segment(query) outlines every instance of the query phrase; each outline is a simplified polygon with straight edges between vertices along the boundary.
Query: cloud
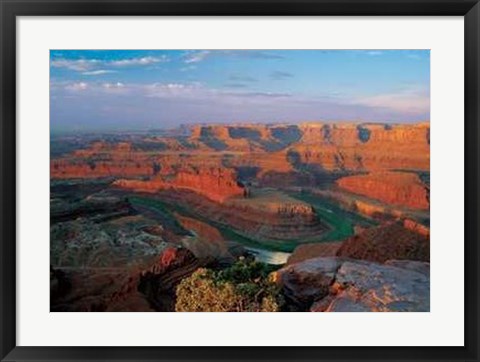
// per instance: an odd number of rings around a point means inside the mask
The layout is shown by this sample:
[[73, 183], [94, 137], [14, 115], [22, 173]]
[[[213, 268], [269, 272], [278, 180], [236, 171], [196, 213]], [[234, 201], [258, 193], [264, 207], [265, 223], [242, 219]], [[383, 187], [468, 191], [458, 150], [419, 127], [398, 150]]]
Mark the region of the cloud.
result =
[[124, 59], [111, 61], [107, 64], [118, 67], [129, 66], [142, 65], [148, 65], [168, 61], [168, 57], [165, 55], [160, 56], [162, 57], [155, 57], [151, 56], [135, 58]]
[[224, 88], [212, 88], [198, 82], [132, 83], [110, 82], [112, 83], [90, 82], [57, 83], [53, 82], [51, 86], [51, 94], [57, 105], [60, 99], [83, 98], [82, 104], [95, 104], [111, 106], [117, 116], [128, 106], [136, 108], [139, 115], [146, 112], [152, 116], [143, 106], [149, 104], [160, 116], [164, 113], [176, 117], [190, 109], [193, 118], [209, 118], [218, 112], [223, 113], [226, 118], [230, 111], [245, 114], [255, 114], [255, 110], [262, 110], [277, 117], [290, 112], [291, 116], [297, 114], [297, 118], [307, 118], [318, 114], [317, 119], [327, 118], [332, 119], [394, 120], [400, 121], [425, 119], [429, 117], [430, 100], [428, 91], [413, 87], [406, 88], [395, 93], [379, 94], [355, 98], [338, 95], [309, 96], [284, 92], [252, 91], [244, 89], [248, 84], [227, 83]]
[[[247, 99], [252, 100], [256, 100], [291, 97], [293, 95], [286, 93], [262, 92], [235, 92], [212, 88], [205, 87], [199, 83], [156, 83], [142, 87], [147, 97], [166, 98], [185, 98], [191, 100], [210, 100], [214, 99], [220, 102], [228, 102]], [[234, 88], [242, 88], [244, 87], [236, 85]]]
[[108, 74], [112, 73], [116, 73], [117, 71], [112, 70], [98, 69], [100, 70], [88, 71], [81, 73], [84, 75], [88, 75], [90, 76]]
[[103, 83], [102, 86], [107, 89], [113, 89], [117, 88], [117, 89], [121, 88], [125, 88], [125, 86], [124, 84], [120, 82], [115, 82], [117, 83]]
[[283, 80], [287, 78], [292, 78], [293, 76], [294, 75], [288, 72], [280, 71], [275, 71], [270, 74], [270, 78], [276, 80]]
[[209, 50], [203, 50], [201, 51], [197, 51], [189, 52], [185, 55], [184, 59], [184, 63], [188, 64], [200, 62], [207, 58], [211, 53]]
[[193, 83], [156, 83], [144, 85], [141, 85], [139, 90], [147, 97], [163, 98], [180, 97], [185, 97], [187, 98], [203, 96], [207, 91], [201, 84], [195, 82]]
[[119, 95], [132, 94], [133, 88], [131, 87], [126, 86], [125, 84], [120, 82], [115, 82], [117, 83], [103, 83], [101, 86], [101, 90], [103, 93], [110, 94], [115, 94]]
[[77, 92], [78, 91], [83, 91], [87, 90], [88, 87], [89, 89], [89, 85], [87, 83], [83, 82], [77, 82], [75, 83], [67, 84], [65, 87], [66, 90], [71, 91]]
[[[249, 101], [262, 102], [268, 99], [279, 99], [292, 97], [291, 93], [269, 92], [250, 92], [240, 91], [241, 88], [245, 88], [245, 84], [240, 84], [232, 83], [227, 85], [228, 88], [238, 88], [239, 91], [212, 88], [206, 87], [202, 84], [198, 82], [180, 83], [161, 83], [139, 84], [125, 84], [120, 82], [104, 83], [97, 83], [76, 82], [64, 84], [62, 89], [72, 92], [77, 92], [82, 91], [82, 94], [94, 97], [105, 95], [115, 96], [116, 95], [130, 95], [133, 97], [173, 99], [182, 99], [186, 102], [193, 101], [207, 101], [215, 100], [219, 102], [230, 103], [235, 103]], [[56, 91], [54, 95], [59, 95]]]
[[[138, 90], [138, 87], [129, 85], [119, 82], [106, 83], [90, 82], [67, 82], [51, 83], [50, 87], [52, 95], [59, 96], [68, 96], [75, 92], [77, 96], [81, 94], [81, 95], [86, 97], [91, 96], [97, 97], [103, 94], [120, 94], [133, 93]], [[62, 90], [66, 91], [67, 93], [62, 94]]]
[[353, 104], [357, 104], [375, 108], [383, 108], [402, 113], [407, 114], [424, 113], [428, 113], [430, 109], [430, 96], [428, 92], [414, 89], [410, 90], [405, 90], [397, 93], [376, 95], [368, 97], [359, 98], [352, 101]]
[[51, 61], [50, 66], [56, 68], [63, 68], [75, 71], [81, 72], [85, 75], [97, 75], [115, 72], [109, 69], [98, 69], [96, 68], [115, 67], [144, 66], [162, 62], [166, 62], [170, 59], [165, 55], [158, 57], [151, 56], [113, 60], [87, 59], [56, 59]]
[[74, 60], [64, 59], [57, 59], [51, 61], [50, 66], [58, 68], [64, 68], [75, 71], [84, 72], [90, 70], [96, 66], [102, 63], [100, 60], [92, 59], [78, 59]]
[[68, 83], [52, 81], [50, 86], [56, 88], [51, 93], [51, 122], [56, 127], [77, 127], [102, 128], [109, 127], [113, 129], [137, 127], [141, 128], [174, 126], [183, 123], [203, 122], [207, 121], [222, 122], [248, 121], [253, 122], [296, 122], [300, 120], [348, 120], [394, 122], [418, 121], [429, 117], [428, 104], [428, 94], [412, 87], [396, 94], [375, 95], [354, 100], [341, 96], [310, 96], [298, 94], [211, 88], [197, 82], [172, 82], [143, 84], [139, 83], [122, 83], [82, 82]]
[[274, 53], [268, 51], [256, 50], [196, 50], [192, 51], [188, 51], [184, 56], [184, 63], [188, 64], [193, 63], [197, 63], [205, 60], [208, 58], [215, 56], [232, 57], [239, 58], [262, 59], [284, 59], [284, 56]]

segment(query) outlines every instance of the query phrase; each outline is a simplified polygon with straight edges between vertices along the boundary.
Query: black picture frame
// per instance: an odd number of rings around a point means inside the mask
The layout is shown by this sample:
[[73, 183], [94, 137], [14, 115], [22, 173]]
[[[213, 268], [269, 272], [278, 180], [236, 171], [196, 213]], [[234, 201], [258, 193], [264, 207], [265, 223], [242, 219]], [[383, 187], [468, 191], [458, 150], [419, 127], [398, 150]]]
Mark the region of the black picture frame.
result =
[[[1, 22], [1, 87], [0, 158], [1, 162], [0, 175], [0, 229], [1, 285], [0, 289], [1, 319], [0, 332], [1, 336], [0, 355], [2, 361], [194, 361], [218, 360], [252, 361], [354, 361], [358, 360], [421, 361], [478, 361], [479, 289], [478, 263], [480, 259], [478, 243], [479, 126], [479, 64], [480, 6], [477, 0], [339, 0], [233, 0], [229, 1], [213, 0], [104, 0], [100, 1], [84, 0], [0, 0]], [[465, 347], [459, 347], [25, 347], [16, 345], [16, 94], [16, 16], [128, 16], [132, 15], [197, 15], [238, 16], [278, 15], [285, 16], [321, 15], [436, 16], [464, 16], [465, 23], [465, 219]], [[449, 333], [449, 327], [444, 325], [445, 333]]]

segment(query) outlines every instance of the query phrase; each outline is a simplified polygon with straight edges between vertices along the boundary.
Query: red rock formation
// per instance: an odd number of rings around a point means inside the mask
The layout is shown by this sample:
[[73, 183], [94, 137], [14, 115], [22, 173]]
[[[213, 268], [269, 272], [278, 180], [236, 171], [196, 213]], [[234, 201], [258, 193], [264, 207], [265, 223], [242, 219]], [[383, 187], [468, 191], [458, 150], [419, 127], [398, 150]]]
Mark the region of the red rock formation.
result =
[[429, 207], [428, 194], [428, 190], [417, 175], [413, 173], [395, 172], [378, 172], [365, 175], [360, 175], [345, 177], [337, 180], [337, 185], [350, 192], [376, 199], [386, 203], [401, 206], [405, 206], [410, 208], [427, 210]]
[[343, 123], [331, 124], [308, 123], [301, 125], [303, 136], [299, 141], [290, 147], [290, 152], [296, 152], [303, 163], [319, 165], [326, 170], [373, 170], [396, 169], [410, 169], [429, 170], [430, 157], [429, 142], [429, 123], [423, 123], [412, 125], [393, 125], [389, 126], [377, 124], [368, 124], [364, 125]]
[[189, 189], [200, 194], [204, 195], [214, 201], [222, 202], [231, 197], [239, 196], [243, 197], [246, 189], [237, 183], [235, 171], [218, 168], [207, 170], [201, 169], [192, 172], [184, 171], [179, 172], [172, 183], [173, 188]]
[[[149, 177], [159, 174], [170, 174], [189, 165], [202, 168], [222, 166], [226, 153], [231, 167], [258, 167], [259, 176], [268, 172], [292, 172], [296, 165], [292, 164], [292, 155], [296, 155], [297, 163], [315, 165], [327, 171], [342, 170], [371, 170], [408, 169], [429, 170], [430, 155], [429, 146], [429, 123], [409, 125], [395, 125], [331, 123], [332, 124], [310, 123], [298, 126], [242, 124], [243, 125], [193, 125], [188, 147], [174, 137], [164, 137], [158, 138], [146, 137], [142, 141], [163, 146], [153, 151], [135, 146], [128, 142], [111, 143], [97, 142], [92, 144], [87, 148], [78, 150], [69, 155], [51, 161], [51, 178], [75, 178], [118, 177], [124, 178]], [[288, 129], [294, 129], [295, 136], [277, 137], [279, 129]]]
[[185, 170], [180, 170], [171, 180], [165, 180], [158, 178], [146, 181], [134, 180], [118, 180], [114, 182], [114, 185], [119, 187], [133, 189], [137, 191], [155, 192], [156, 191], [169, 188], [183, 190], [189, 190], [204, 196], [213, 201], [221, 203], [230, 198], [235, 197], [243, 197], [246, 191], [244, 187], [238, 184], [236, 180], [236, 175], [233, 170], [218, 168], [209, 168], [211, 169]]
[[345, 240], [337, 252], [337, 256], [380, 262], [384, 262], [391, 259], [403, 260], [404, 259], [411, 260], [430, 261], [430, 253], [429, 238], [422, 234], [404, 227], [402, 222], [393, 222], [388, 224], [370, 228]]
[[426, 226], [419, 223], [413, 220], [409, 219], [405, 219], [403, 225], [406, 229], [411, 230], [419, 234], [429, 238], [430, 236], [430, 229]]
[[386, 211], [384, 207], [379, 205], [375, 205], [371, 203], [365, 202], [361, 200], [355, 200], [354, 203], [355, 206], [357, 211], [361, 214], [371, 217], [375, 217], [384, 215]]
[[[192, 125], [190, 141], [195, 144], [199, 144], [204, 147], [209, 145], [209, 140], [215, 140], [226, 146], [228, 150], [233, 151], [255, 152], [262, 151], [262, 146], [257, 142], [262, 141], [272, 141], [271, 130], [267, 125], [251, 124], [234, 124], [230, 125]], [[240, 130], [239, 129], [248, 130], [250, 135], [255, 135], [253, 138], [249, 137], [235, 136], [235, 130]]]

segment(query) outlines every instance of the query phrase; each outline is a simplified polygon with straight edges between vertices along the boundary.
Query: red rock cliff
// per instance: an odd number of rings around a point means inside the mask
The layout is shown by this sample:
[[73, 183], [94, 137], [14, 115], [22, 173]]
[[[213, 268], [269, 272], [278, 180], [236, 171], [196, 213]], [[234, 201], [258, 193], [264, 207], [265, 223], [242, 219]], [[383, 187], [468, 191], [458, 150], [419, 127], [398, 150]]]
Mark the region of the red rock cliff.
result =
[[157, 178], [148, 181], [132, 180], [117, 180], [114, 185], [120, 187], [134, 189], [140, 191], [148, 191], [153, 192], [158, 190], [171, 188], [176, 189], [184, 189], [193, 191], [206, 197], [213, 201], [222, 203], [227, 199], [233, 197], [243, 197], [245, 192], [245, 188], [237, 183], [235, 172], [229, 169], [215, 168], [207, 168], [209, 169], [183, 170], [179, 171], [171, 180], [165, 180]]
[[360, 175], [345, 177], [337, 180], [337, 185], [347, 191], [379, 200], [388, 204], [403, 206], [416, 209], [429, 209], [428, 192], [426, 187], [415, 173], [395, 172], [378, 172], [365, 175]]
[[430, 157], [429, 136], [429, 123], [421, 123], [413, 125], [353, 124], [332, 124], [308, 123], [300, 126], [302, 133], [302, 138], [290, 148], [290, 152], [296, 152], [303, 163], [320, 165], [327, 170], [337, 170], [341, 169], [354, 170], [412, 169], [429, 170]]

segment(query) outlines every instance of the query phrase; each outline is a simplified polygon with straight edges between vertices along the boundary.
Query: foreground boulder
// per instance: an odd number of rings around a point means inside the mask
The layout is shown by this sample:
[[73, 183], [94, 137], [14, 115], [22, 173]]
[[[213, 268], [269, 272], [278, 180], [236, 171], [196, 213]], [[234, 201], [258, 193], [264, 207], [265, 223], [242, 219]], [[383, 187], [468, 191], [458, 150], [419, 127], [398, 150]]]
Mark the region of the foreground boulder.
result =
[[320, 257], [287, 266], [276, 272], [276, 281], [281, 288], [288, 302], [299, 310], [309, 310], [315, 312], [387, 312], [392, 311], [426, 312], [430, 310], [430, 289], [429, 263], [414, 261], [389, 261], [385, 264], [334, 257]]
[[342, 264], [342, 260], [334, 257], [328, 257], [326, 258], [317, 258], [311, 259], [298, 263], [290, 265], [277, 271], [275, 279], [281, 287], [288, 304], [295, 306], [299, 310], [306, 310], [311, 306], [314, 301], [322, 299], [328, 295], [330, 286], [334, 282], [336, 273], [338, 269]]

